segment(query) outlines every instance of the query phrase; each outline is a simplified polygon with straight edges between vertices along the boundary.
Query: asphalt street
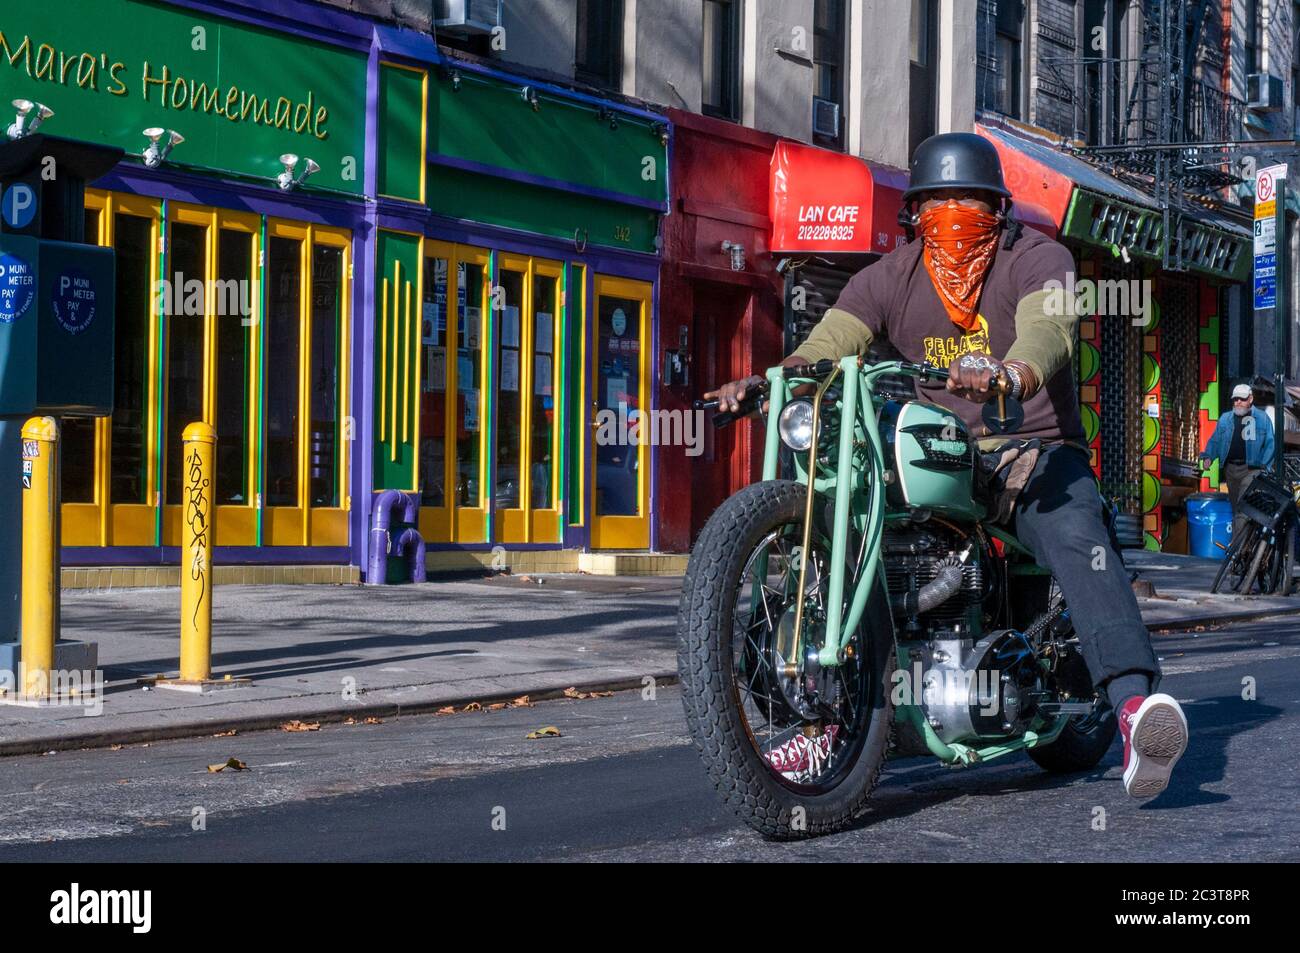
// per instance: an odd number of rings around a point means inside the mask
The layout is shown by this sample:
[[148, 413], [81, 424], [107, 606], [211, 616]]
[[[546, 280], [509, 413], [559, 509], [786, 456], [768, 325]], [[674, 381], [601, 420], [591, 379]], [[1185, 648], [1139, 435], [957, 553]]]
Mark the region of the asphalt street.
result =
[[[9, 758], [0, 763], [0, 861], [351, 861], [594, 860], [627, 861], [828, 860], [1264, 861], [1300, 859], [1300, 768], [1294, 755], [1300, 719], [1300, 620], [1280, 617], [1208, 632], [1156, 635], [1167, 690], [1183, 702], [1193, 738], [1170, 791], [1145, 805], [1129, 800], [1121, 791], [1119, 742], [1094, 772], [1067, 777], [1049, 777], [1023, 756], [964, 770], [944, 768], [929, 760], [891, 761], [868, 814], [850, 832], [792, 844], [766, 843], [722, 809], [686, 736], [679, 689], [661, 685], [649, 699], [639, 692], [496, 711], [407, 717], [378, 724], [333, 725], [311, 732], [269, 732]], [[234, 756], [248, 768], [211, 773], [207, 766]], [[562, 736], [527, 740], [527, 732], [554, 725]]]

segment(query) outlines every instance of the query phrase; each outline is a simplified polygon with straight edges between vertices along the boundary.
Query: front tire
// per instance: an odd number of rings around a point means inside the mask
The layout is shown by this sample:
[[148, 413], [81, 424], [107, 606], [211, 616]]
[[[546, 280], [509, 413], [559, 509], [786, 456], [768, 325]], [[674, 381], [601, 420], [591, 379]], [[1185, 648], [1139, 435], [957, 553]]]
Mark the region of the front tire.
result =
[[[854, 640], [853, 660], [831, 671], [840, 681], [836, 696], [853, 700], [852, 715], [839, 722], [811, 719], [791, 706], [778, 687], [768, 692], [766, 718], [756, 718], [752, 709], [757, 674], [772, 685], [777, 666], [762, 672], [763, 659], [780, 640], [781, 592], [791, 605], [798, 586], [769, 587], [771, 567], [764, 555], [760, 577], [753, 568], [759, 552], [776, 541], [800, 540], [806, 488], [791, 481], [767, 481], [747, 487], [727, 500], [708, 521], [692, 553], [684, 581], [678, 619], [678, 663], [688, 728], [708, 774], [726, 804], [746, 823], [769, 839], [792, 840], [842, 830], [863, 812], [883, 768], [892, 730], [893, 709], [888, 688], [893, 642], [888, 616], [879, 618], [870, 604]], [[793, 779], [777, 770], [777, 739], [825, 736], [828, 721], [834, 724], [825, 768], [815, 777]], [[814, 531], [810, 565], [819, 565], [816, 586], [821, 596], [830, 547], [824, 532]], [[748, 581], [752, 601], [747, 617], [739, 613]], [[822, 637], [814, 625], [806, 644], [821, 644]], [[853, 592], [852, 575], [846, 569], [845, 601]], [[760, 605], [770, 625], [751, 607], [756, 600]]]

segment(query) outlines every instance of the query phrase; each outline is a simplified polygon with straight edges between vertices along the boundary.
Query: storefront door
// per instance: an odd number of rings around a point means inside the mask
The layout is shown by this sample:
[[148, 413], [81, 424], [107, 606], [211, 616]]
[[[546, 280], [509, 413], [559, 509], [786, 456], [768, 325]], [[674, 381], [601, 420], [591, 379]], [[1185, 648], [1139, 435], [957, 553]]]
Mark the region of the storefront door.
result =
[[596, 345], [594, 354], [595, 388], [592, 401], [595, 454], [592, 535], [593, 549], [644, 549], [649, 547], [649, 444], [651, 420], [643, 415], [648, 408], [650, 370], [648, 364], [651, 284], [597, 276], [596, 281]]
[[557, 415], [558, 379], [556, 362], [562, 327], [562, 266], [557, 262], [499, 254], [494, 305], [497, 339], [495, 377], [496, 399], [494, 504], [497, 540], [503, 543], [554, 543], [560, 541], [558, 467], [560, 443], [560, 419]]
[[431, 542], [484, 542], [487, 537], [484, 479], [483, 381], [487, 378], [485, 317], [489, 312], [488, 251], [480, 249], [426, 240], [420, 328], [419, 479], [421, 533]]

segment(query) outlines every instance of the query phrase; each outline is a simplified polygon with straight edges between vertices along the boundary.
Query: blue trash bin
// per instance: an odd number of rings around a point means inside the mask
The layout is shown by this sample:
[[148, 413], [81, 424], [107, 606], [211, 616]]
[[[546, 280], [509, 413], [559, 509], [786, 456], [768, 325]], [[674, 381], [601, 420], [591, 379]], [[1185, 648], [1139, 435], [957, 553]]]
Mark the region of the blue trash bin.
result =
[[1191, 554], [1203, 558], [1222, 559], [1231, 539], [1232, 519], [1232, 509], [1228, 494], [1219, 492], [1190, 494], [1186, 499], [1189, 547]]

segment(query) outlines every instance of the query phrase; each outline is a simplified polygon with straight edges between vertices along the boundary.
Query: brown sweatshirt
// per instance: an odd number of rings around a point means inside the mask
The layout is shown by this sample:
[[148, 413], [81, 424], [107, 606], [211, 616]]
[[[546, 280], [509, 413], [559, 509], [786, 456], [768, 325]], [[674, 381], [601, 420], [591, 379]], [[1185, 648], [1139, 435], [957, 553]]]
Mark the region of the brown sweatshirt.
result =
[[[964, 353], [983, 352], [1004, 360], [1023, 360], [1044, 385], [1024, 403], [1025, 421], [1014, 437], [1083, 442], [1073, 361], [1077, 335], [1078, 315], [1048, 313], [1073, 309], [1047, 307], [1049, 281], [1064, 286], [1075, 262], [1064, 245], [1029, 229], [1007, 250], [1000, 243], [978, 300], [979, 329], [967, 333], [949, 319], [922, 260], [922, 242], [918, 239], [896, 249], [853, 276], [836, 303], [794, 354], [810, 361], [864, 353], [873, 340], [885, 338], [909, 361], [927, 361], [945, 368]], [[982, 405], [951, 394], [939, 383], [919, 386], [919, 396], [950, 409], [961, 418], [977, 437], [990, 437], [981, 419]], [[1002, 440], [991, 438], [980, 442], [986, 447]]]

